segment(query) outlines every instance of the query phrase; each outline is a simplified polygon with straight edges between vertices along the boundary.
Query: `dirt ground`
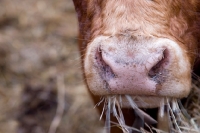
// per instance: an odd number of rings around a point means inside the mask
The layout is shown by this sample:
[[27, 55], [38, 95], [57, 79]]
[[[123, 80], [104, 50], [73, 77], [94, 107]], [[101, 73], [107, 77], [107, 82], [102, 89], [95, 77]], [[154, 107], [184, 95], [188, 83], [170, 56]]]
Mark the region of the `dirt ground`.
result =
[[[27, 0], [23, 1], [19, 0], [1, 0], [0, 3], [0, 133], [48, 133], [50, 129], [50, 126], [56, 114], [57, 107], [61, 104], [61, 110], [59, 119], [60, 123], [56, 133], [103, 133], [103, 124], [99, 122], [99, 118], [85, 86], [82, 77], [81, 72], [80, 57], [77, 44], [78, 40], [77, 36], [78, 34], [77, 20], [72, 1], [70, 0]], [[62, 96], [60, 103], [59, 101], [59, 96]], [[63, 97], [65, 102], [61, 102]], [[62, 115], [62, 110], [64, 111]]]

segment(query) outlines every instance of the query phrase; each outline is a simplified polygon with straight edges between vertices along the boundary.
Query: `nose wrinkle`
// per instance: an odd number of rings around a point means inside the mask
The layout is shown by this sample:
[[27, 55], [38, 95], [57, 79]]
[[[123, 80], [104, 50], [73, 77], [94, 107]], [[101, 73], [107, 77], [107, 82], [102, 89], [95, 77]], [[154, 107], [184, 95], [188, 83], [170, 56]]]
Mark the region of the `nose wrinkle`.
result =
[[110, 81], [110, 79], [115, 77], [115, 75], [109, 65], [107, 64], [106, 63], [103, 59], [102, 55], [102, 51], [101, 50], [97, 50], [95, 55], [96, 63], [97, 61], [97, 66], [96, 67], [100, 68], [101, 72], [100, 71], [101, 77], [101, 78], [108, 81], [109, 79]]
[[[110, 88], [108, 89], [112, 91], [117, 91], [121, 93], [121, 94], [132, 91], [133, 93], [140, 94], [155, 95], [156, 93], [157, 84], [160, 83], [164, 81], [163, 79], [159, 80], [159, 71], [152, 71], [156, 68], [157, 68], [157, 70], [163, 69], [160, 67], [164, 60], [164, 58], [163, 60], [165, 48], [161, 48], [156, 51], [147, 53], [148, 54], [136, 54], [138, 55], [132, 57], [127, 60], [126, 56], [121, 58], [121, 54], [122, 55], [128, 55], [124, 53], [128, 52], [126, 50], [120, 51], [118, 52], [120, 53], [115, 53], [111, 51], [107, 51], [106, 49], [102, 49], [96, 53], [96, 58], [99, 62], [101, 70], [101, 74], [102, 79], [106, 82], [106, 86]], [[153, 74], [151, 73], [154, 72]]]
[[[111, 79], [107, 80], [108, 83], [111, 90], [115, 91], [116, 90], [121, 90], [120, 93], [124, 93], [128, 90], [132, 90], [135, 92], [140, 93], [141, 91], [141, 89], [145, 91], [146, 89], [146, 93], [151, 95], [155, 94], [156, 84], [154, 81], [150, 80], [148, 76], [147, 77], [148, 71], [148, 70], [146, 66], [141, 64], [133, 63], [129, 63], [123, 62], [125, 63], [119, 62], [117, 61], [108, 55], [102, 54], [102, 58], [105, 63], [106, 64], [110, 67], [112, 71], [115, 75], [115, 77]], [[147, 67], [149, 68], [153, 67], [151, 65]]]
[[162, 53], [162, 57], [158, 59], [158, 61], [150, 70], [148, 74], [148, 75], [151, 79], [155, 81], [159, 84], [160, 84], [165, 81], [165, 77], [162, 75], [166, 75], [167, 74], [167, 70], [165, 68], [166, 65], [168, 65], [168, 55], [169, 53], [167, 49], [165, 49]]

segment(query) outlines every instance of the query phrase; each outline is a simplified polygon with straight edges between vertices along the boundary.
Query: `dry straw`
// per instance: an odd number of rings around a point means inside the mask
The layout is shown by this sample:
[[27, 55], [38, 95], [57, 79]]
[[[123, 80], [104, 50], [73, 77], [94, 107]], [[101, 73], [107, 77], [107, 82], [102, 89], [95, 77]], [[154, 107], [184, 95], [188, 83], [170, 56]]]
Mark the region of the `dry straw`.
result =
[[[159, 129], [149, 126], [146, 122], [145, 124], [148, 129], [149, 127], [149, 131], [147, 131], [143, 128], [138, 129], [126, 125], [122, 110], [121, 111], [122, 105], [122, 100], [121, 95], [107, 96], [102, 99], [97, 105], [97, 106], [102, 103], [104, 103], [104, 107], [101, 115], [100, 120], [105, 112], [106, 118], [105, 126], [107, 133], [111, 133], [110, 132], [111, 123], [121, 128], [124, 133], [130, 133], [135, 131], [139, 133], [154, 133], [152, 132], [161, 133], [168, 133], [166, 132], [175, 133], [200, 133], [199, 120], [200, 122], [200, 102], [199, 104], [200, 98], [200, 92], [199, 88], [200, 86], [200, 82], [198, 81], [194, 81], [192, 91], [186, 102], [186, 106], [185, 104], [184, 107], [179, 99], [165, 98], [163, 98], [160, 103], [160, 105], [158, 113], [158, 118], [163, 119], [167, 118], [167, 122], [166, 124], [168, 128], [168, 131], [164, 131], [163, 129]], [[139, 108], [137, 106], [133, 99], [130, 95], [125, 95], [125, 97], [138, 116], [149, 123], [156, 123], [157, 121], [153, 119], [150, 115], [147, 114]], [[113, 122], [109, 119], [111, 114], [117, 119], [118, 123]]]

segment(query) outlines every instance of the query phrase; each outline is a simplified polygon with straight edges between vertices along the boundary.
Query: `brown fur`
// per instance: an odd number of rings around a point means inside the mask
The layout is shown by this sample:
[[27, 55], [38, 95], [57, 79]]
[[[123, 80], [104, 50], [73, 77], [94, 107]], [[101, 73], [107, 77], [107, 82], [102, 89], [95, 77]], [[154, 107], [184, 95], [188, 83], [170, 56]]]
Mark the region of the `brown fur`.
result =
[[[80, 36], [79, 34], [80, 44], [80, 49], [82, 57], [82, 64], [84, 57], [85, 51], [89, 42], [99, 35], [103, 35], [112, 36], [116, 34], [128, 33], [146, 35], [167, 38], [174, 40], [179, 43], [182, 48], [187, 51], [187, 55], [190, 59], [190, 64], [194, 65], [196, 60], [195, 68], [198, 72], [198, 67], [200, 66], [198, 54], [200, 53], [200, 0], [73, 0], [78, 17]], [[99, 97], [92, 95], [95, 103], [99, 101]], [[100, 105], [100, 109], [102, 108]]]
[[[192, 63], [194, 60], [195, 53], [197, 53], [197, 47], [200, 47], [198, 43], [200, 36], [200, 19], [199, 14], [200, 2], [197, 0], [186, 1], [176, 0], [157, 0], [153, 1], [145, 0], [140, 1], [134, 0], [104, 0], [100, 1], [96, 0], [84, 0], [80, 1], [74, 0], [76, 10], [79, 18], [80, 38], [82, 40], [82, 44], [88, 43], [89, 41], [93, 39], [100, 34], [105, 35], [112, 35], [114, 34], [112, 29], [115, 28], [115, 34], [122, 32], [130, 31], [134, 33], [139, 31], [144, 33], [140, 34], [147, 34], [155, 36], [170, 38], [174, 39], [180, 42], [190, 53]], [[118, 9], [120, 5], [125, 8], [120, 10]], [[138, 21], [139, 25], [139, 29], [136, 25]], [[85, 44], [82, 50], [86, 48]], [[151, 30], [148, 28], [151, 27]], [[143, 22], [142, 24], [139, 22]]]

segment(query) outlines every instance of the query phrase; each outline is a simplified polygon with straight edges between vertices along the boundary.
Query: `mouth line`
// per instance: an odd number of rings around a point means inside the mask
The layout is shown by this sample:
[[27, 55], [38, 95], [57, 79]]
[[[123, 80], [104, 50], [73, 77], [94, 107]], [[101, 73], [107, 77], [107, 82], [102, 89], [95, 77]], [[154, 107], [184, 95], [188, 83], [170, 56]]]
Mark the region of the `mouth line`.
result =
[[180, 99], [180, 98], [169, 96], [165, 96], [151, 95], [141, 95], [127, 94], [108, 94], [103, 96], [112, 96], [110, 97], [115, 96], [122, 96], [129, 95], [129, 96], [137, 98], [137, 97], [148, 98], [152, 98], [150, 97], [155, 98], [163, 98], [176, 99]]
[[135, 95], [123, 94], [119, 94], [115, 95], [116, 94], [112, 94], [108, 95], [104, 95], [103, 97], [116, 97], [117, 100], [121, 102], [121, 106], [124, 108], [130, 108], [130, 102], [128, 101], [127, 100], [126, 96], [128, 95], [128, 96], [132, 98], [132, 99], [136, 104], [138, 107], [143, 108], [159, 108], [160, 106], [161, 101], [165, 100], [163, 99], [168, 99], [170, 101], [180, 100], [180, 98], [173, 97], [167, 96], [158, 96], [142, 95]]

